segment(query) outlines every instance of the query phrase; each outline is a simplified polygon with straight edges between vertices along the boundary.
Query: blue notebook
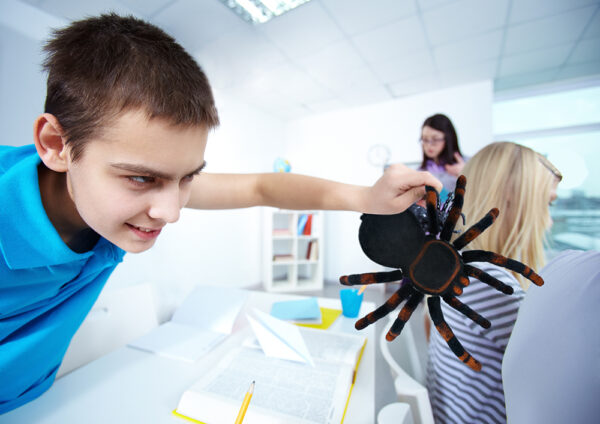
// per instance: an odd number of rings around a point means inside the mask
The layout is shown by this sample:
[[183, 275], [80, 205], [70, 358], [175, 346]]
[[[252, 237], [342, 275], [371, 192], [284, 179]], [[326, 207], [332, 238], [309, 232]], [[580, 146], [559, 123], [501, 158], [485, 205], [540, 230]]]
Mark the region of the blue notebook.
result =
[[281, 301], [273, 303], [271, 311], [271, 315], [282, 320], [309, 320], [320, 319], [321, 315], [316, 296], [311, 298], [297, 300]]
[[303, 235], [304, 229], [308, 219], [308, 215], [306, 214], [301, 214], [298, 219], [297, 228], [297, 235]]

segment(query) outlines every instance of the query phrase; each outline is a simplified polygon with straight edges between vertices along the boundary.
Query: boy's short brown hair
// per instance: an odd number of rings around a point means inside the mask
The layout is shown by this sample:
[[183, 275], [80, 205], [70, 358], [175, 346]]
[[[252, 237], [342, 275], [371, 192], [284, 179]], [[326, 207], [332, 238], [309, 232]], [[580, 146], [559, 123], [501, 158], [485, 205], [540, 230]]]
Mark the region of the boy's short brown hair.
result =
[[71, 145], [72, 157], [74, 161], [82, 154], [85, 143], [93, 136], [98, 136], [107, 125], [122, 112], [134, 109], [143, 109], [149, 118], [160, 117], [175, 125], [205, 125], [210, 129], [218, 126], [219, 120], [211, 88], [206, 75], [195, 61], [173, 38], [157, 27], [134, 17], [122, 17], [115, 14], [107, 14], [74, 22], [66, 28], [55, 30], [52, 37], [44, 47], [47, 56], [43, 65], [48, 74], [45, 112], [55, 115], [62, 127], [67, 143]]

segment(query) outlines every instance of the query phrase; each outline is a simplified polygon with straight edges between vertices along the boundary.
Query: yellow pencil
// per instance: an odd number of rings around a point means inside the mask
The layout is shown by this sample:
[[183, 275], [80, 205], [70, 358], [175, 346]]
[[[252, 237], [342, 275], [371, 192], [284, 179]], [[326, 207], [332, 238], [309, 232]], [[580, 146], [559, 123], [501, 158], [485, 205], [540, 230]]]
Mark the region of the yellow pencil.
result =
[[235, 424], [241, 424], [243, 420], [251, 399], [253, 394], [255, 382], [253, 381], [250, 386], [245, 396], [239, 412], [235, 421]]
[[362, 285], [358, 292], [358, 295], [361, 295], [364, 291], [366, 289], [366, 285]]

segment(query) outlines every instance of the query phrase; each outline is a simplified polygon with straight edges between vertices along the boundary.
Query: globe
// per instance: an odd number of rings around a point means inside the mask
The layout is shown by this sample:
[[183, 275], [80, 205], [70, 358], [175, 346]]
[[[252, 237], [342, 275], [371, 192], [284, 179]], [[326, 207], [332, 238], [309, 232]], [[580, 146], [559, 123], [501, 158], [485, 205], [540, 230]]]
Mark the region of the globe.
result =
[[291, 166], [289, 162], [285, 159], [279, 157], [275, 159], [274, 164], [274, 172], [290, 172], [291, 170]]

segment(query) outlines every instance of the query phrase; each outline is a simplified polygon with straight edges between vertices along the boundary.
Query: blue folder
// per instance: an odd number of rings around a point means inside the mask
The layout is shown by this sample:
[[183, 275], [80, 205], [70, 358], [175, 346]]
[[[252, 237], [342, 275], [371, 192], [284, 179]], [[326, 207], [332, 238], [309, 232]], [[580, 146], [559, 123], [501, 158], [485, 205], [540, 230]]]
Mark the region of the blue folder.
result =
[[282, 320], [304, 320], [320, 318], [321, 314], [316, 297], [302, 299], [298, 300], [282, 301], [273, 303], [271, 311], [271, 315]]

